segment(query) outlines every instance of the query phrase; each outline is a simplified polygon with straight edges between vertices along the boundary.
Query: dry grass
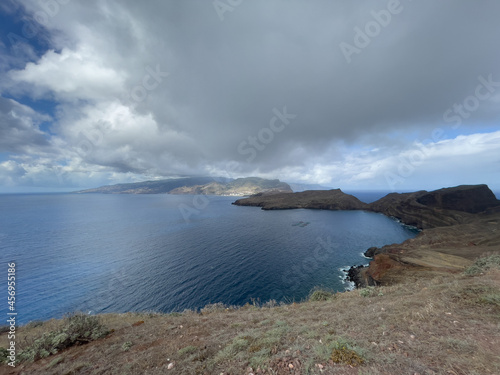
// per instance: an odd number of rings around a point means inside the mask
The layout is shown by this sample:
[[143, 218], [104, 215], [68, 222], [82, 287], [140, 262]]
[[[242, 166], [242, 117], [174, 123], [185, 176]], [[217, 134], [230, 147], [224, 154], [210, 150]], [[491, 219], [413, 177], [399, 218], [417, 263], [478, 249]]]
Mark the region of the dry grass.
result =
[[[435, 277], [422, 279], [409, 283], [336, 294], [334, 299], [323, 293], [317, 294], [318, 300], [275, 307], [258, 307], [250, 305], [240, 309], [229, 309], [219, 305], [206, 308], [202, 314], [191, 312], [170, 315], [152, 314], [105, 314], [101, 316], [102, 324], [115, 331], [106, 337], [85, 345], [76, 346], [32, 363], [23, 363], [13, 370], [6, 366], [0, 366], [0, 373], [27, 374], [247, 374], [392, 374], [500, 374], [500, 359], [498, 355], [500, 344], [500, 269], [491, 269], [475, 276], [446, 273]], [[52, 320], [44, 323], [19, 328], [20, 345], [31, 342], [45, 332], [60, 329], [61, 321]], [[6, 347], [6, 337], [4, 333], [0, 337], [0, 347]]]

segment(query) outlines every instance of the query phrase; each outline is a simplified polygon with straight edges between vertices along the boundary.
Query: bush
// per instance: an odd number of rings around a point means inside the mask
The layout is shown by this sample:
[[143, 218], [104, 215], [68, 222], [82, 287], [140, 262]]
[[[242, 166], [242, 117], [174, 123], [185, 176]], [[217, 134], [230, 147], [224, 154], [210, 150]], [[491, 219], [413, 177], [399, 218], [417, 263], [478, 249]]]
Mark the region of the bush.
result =
[[334, 363], [344, 364], [346, 365], [355, 366], [362, 365], [364, 362], [363, 358], [357, 353], [353, 350], [349, 349], [345, 347], [341, 347], [339, 348], [334, 348], [332, 352], [331, 359]]
[[335, 363], [343, 364], [352, 366], [356, 366], [361, 365], [365, 362], [362, 356], [358, 352], [357, 350], [344, 340], [340, 339], [334, 343], [334, 345], [331, 356], [331, 360]]
[[500, 293], [490, 293], [492, 294], [488, 294], [481, 297], [481, 302], [494, 305], [500, 306]]
[[326, 290], [320, 289], [314, 289], [310, 294], [308, 298], [309, 301], [327, 301], [333, 298], [334, 294]]
[[121, 348], [123, 350], [121, 351], [126, 351], [130, 350], [130, 349], [133, 345], [133, 343], [129, 341], [128, 341], [124, 343]]
[[359, 290], [359, 292], [360, 296], [365, 297], [369, 297], [373, 296], [375, 292], [375, 288], [373, 286], [369, 286], [367, 287]]
[[0, 347], [0, 364], [6, 363], [8, 362], [8, 358], [9, 354], [8, 350], [2, 347]]
[[31, 345], [21, 350], [18, 356], [18, 361], [30, 361], [32, 362], [56, 353], [61, 350], [77, 344], [83, 344], [100, 338], [106, 336], [109, 332], [100, 322], [99, 317], [91, 316], [81, 313], [75, 313], [65, 317], [63, 327], [57, 331], [52, 331], [44, 334], [33, 342]]
[[475, 262], [464, 271], [466, 275], [472, 276], [480, 274], [485, 272], [490, 269], [495, 268], [500, 268], [500, 254], [496, 254], [477, 259]]

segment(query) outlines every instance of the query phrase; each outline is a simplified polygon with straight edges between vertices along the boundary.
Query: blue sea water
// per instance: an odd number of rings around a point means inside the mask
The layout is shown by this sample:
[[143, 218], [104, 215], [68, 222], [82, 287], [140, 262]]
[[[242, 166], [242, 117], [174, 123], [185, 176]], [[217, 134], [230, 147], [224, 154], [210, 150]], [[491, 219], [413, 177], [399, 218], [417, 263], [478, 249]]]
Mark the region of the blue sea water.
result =
[[[93, 313], [137, 311], [156, 311], [167, 312], [201, 308], [207, 304], [219, 302], [231, 305], [242, 305], [253, 300], [297, 301], [305, 298], [313, 287], [320, 286], [340, 291], [345, 289], [342, 267], [369, 262], [361, 255], [368, 247], [401, 242], [415, 236], [415, 232], [393, 220], [380, 214], [358, 211], [299, 210], [263, 211], [255, 207], [242, 207], [231, 205], [235, 197], [198, 197], [182, 195], [150, 195], [0, 194], [0, 278], [7, 279], [8, 262], [16, 262], [16, 309], [19, 323], [62, 316], [71, 311], [89, 311]], [[7, 286], [5, 281], [0, 287], [0, 314], [7, 315]]]

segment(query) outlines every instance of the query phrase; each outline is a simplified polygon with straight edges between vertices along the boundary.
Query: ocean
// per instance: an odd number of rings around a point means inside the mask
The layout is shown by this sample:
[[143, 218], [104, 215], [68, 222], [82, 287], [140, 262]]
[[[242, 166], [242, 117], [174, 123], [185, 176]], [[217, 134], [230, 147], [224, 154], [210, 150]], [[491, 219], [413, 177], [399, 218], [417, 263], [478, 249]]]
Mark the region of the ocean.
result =
[[[168, 312], [199, 309], [208, 304], [221, 302], [228, 305], [240, 306], [253, 301], [262, 303], [272, 299], [287, 302], [304, 300], [314, 287], [319, 286], [341, 292], [350, 286], [343, 280], [342, 268], [369, 262], [362, 254], [368, 247], [401, 242], [416, 235], [415, 231], [381, 214], [359, 211], [298, 210], [264, 211], [255, 207], [242, 207], [231, 205], [236, 197], [220, 197], [173, 195], [36, 194], [0, 194], [0, 277], [7, 278], [8, 263], [15, 262], [17, 322], [23, 324], [33, 320], [58, 318], [69, 312], [80, 311], [91, 313], [142, 311]], [[7, 281], [0, 286], [0, 312], [7, 317]]]

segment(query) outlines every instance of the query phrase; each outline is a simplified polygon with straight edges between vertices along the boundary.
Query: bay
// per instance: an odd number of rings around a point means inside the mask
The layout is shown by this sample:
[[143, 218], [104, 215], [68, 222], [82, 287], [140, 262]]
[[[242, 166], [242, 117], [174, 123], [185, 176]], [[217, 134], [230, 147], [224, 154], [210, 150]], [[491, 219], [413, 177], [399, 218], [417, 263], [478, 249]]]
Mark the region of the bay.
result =
[[[342, 267], [369, 262], [362, 254], [368, 247], [401, 242], [415, 236], [416, 232], [381, 214], [361, 211], [294, 210], [276, 211], [263, 211], [258, 208], [230, 205], [236, 197], [198, 197], [181, 195], [29, 194], [0, 194], [0, 274], [7, 276], [7, 262], [16, 262], [16, 306], [19, 324], [38, 319], [58, 318], [69, 312], [82, 311], [94, 313], [140, 311], [170, 312], [201, 308], [207, 304], [220, 302], [240, 306], [251, 301], [301, 301], [316, 285], [342, 292], [348, 286], [343, 280]], [[0, 309], [6, 317], [7, 307], [7, 288], [4, 282], [0, 287], [4, 302]]]

